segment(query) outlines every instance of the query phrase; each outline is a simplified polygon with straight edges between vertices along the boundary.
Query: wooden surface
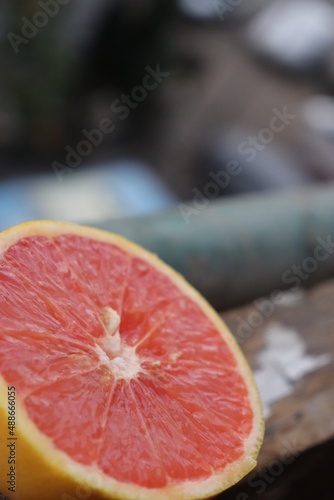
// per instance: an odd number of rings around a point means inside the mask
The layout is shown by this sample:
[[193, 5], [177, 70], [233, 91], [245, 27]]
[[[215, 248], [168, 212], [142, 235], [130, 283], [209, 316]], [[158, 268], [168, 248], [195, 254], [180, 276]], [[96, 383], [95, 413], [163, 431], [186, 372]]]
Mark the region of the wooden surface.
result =
[[[259, 370], [258, 356], [264, 349], [266, 333], [273, 326], [297, 332], [305, 344], [306, 349], [305, 356], [311, 356], [315, 359], [325, 355], [328, 361], [324, 366], [309, 373], [291, 384], [292, 394], [271, 405], [271, 414], [266, 421], [266, 432], [256, 471], [257, 477], [253, 477], [253, 473], [236, 487], [219, 496], [223, 499], [247, 500], [251, 498], [273, 499], [334, 499], [333, 457], [334, 443], [334, 281], [328, 281], [307, 292], [291, 295], [284, 306], [277, 307], [244, 341], [241, 346], [255, 373]], [[249, 323], [250, 313], [259, 310], [253, 305], [222, 314], [224, 319], [234, 334], [240, 339], [240, 329], [241, 319]], [[273, 382], [268, 376], [268, 386]]]

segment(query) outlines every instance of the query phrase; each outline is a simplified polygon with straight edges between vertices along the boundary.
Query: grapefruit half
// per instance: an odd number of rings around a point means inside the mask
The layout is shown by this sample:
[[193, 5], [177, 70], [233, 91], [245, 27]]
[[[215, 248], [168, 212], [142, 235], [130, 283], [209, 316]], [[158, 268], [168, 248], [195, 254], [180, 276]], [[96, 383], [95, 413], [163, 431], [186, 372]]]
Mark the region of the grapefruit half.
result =
[[[258, 393], [249, 367], [228, 329], [210, 306], [182, 277], [152, 254], [119, 236], [95, 229], [64, 223], [39, 221], [22, 224], [0, 234], [0, 491], [11, 499], [34, 500], [83, 500], [87, 499], [172, 500], [202, 499], [216, 494], [236, 483], [255, 466], [264, 431], [262, 411]], [[11, 455], [15, 465], [9, 464]]]

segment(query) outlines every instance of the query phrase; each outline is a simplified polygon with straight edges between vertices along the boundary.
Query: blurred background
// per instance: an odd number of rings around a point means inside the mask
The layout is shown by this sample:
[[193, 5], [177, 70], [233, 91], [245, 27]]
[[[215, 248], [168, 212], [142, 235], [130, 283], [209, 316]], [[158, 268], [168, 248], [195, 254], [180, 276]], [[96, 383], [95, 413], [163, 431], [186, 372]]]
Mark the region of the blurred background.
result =
[[[323, 186], [334, 182], [334, 0], [1, 0], [0, 15], [0, 230], [25, 220], [45, 218], [93, 224], [119, 231], [152, 249], [184, 274], [220, 312], [290, 285], [294, 281], [281, 279], [294, 263], [309, 263], [321, 235], [328, 248], [329, 235], [333, 235], [333, 191], [319, 192], [308, 205], [308, 196], [293, 199], [298, 188]], [[296, 384], [295, 403], [285, 399], [267, 426], [263, 458], [278, 456], [288, 435], [294, 444], [296, 429], [314, 445], [327, 439], [326, 448], [313, 449], [287, 471], [288, 481], [275, 481], [276, 494], [269, 493], [270, 476], [263, 499], [333, 499], [333, 481], [330, 463], [334, 462], [332, 366], [309, 381], [308, 390]], [[298, 325], [316, 354], [333, 350], [333, 305], [334, 285], [331, 290], [305, 298], [299, 310], [299, 296], [288, 296], [284, 311], [277, 306], [276, 320]], [[265, 323], [250, 340], [250, 350], [244, 349], [254, 368], [257, 362], [253, 354], [262, 348]], [[319, 268], [321, 280], [334, 275], [334, 259], [325, 259], [333, 253], [333, 245]], [[221, 498], [244, 500], [258, 498], [257, 490], [233, 490]], [[228, 202], [206, 211], [202, 220], [193, 218], [213, 201]], [[302, 288], [320, 280], [313, 269], [302, 282]], [[263, 199], [257, 194], [276, 191], [285, 197]], [[173, 214], [154, 218], [154, 214], [169, 208], [176, 210], [178, 220]], [[232, 311], [232, 332], [238, 329]], [[246, 193], [255, 194], [250, 205]], [[130, 217], [144, 215], [140, 223]], [[259, 313], [255, 302], [250, 314]]]
[[[0, 24], [0, 229], [29, 218], [51, 218], [87, 222], [122, 216], [151, 212], [179, 203], [208, 197], [214, 173], [217, 188], [211, 188], [212, 197], [223, 197], [241, 193], [284, 189], [330, 181], [334, 175], [334, 2], [313, 0], [140, 0], [2, 0]], [[224, 173], [234, 169], [227, 181]]]

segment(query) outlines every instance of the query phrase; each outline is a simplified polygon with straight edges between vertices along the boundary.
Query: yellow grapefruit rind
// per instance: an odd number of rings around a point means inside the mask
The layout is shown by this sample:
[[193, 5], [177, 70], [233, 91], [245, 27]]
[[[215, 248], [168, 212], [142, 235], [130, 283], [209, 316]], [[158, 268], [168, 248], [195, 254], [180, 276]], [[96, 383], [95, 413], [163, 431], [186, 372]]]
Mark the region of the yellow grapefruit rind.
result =
[[0, 375], [0, 491], [7, 495], [9, 499], [26, 500], [80, 500], [84, 499], [95, 500], [107, 499], [132, 500], [189, 500], [209, 498], [223, 491], [236, 483], [255, 467], [258, 454], [263, 440], [264, 424], [261, 402], [250, 368], [235, 340], [219, 316], [201, 295], [175, 271], [153, 254], [120, 236], [93, 228], [66, 223], [50, 221], [35, 221], [23, 223], [0, 233], [0, 257], [14, 244], [22, 238], [39, 235], [52, 238], [58, 235], [69, 234], [81, 236], [116, 245], [130, 254], [141, 258], [169, 277], [185, 294], [193, 299], [213, 322], [232, 351], [237, 361], [239, 370], [243, 377], [247, 386], [254, 415], [252, 432], [244, 443], [244, 453], [240, 459], [228, 465], [221, 471], [216, 471], [206, 480], [171, 483], [166, 487], [155, 489], [150, 489], [135, 485], [120, 482], [106, 475], [98, 469], [79, 464], [54, 446], [51, 440], [42, 433], [29, 418], [22, 403], [18, 397], [16, 430], [17, 444], [17, 474], [16, 493], [8, 492], [7, 475], [8, 471], [6, 437], [8, 433], [7, 424], [7, 383]]

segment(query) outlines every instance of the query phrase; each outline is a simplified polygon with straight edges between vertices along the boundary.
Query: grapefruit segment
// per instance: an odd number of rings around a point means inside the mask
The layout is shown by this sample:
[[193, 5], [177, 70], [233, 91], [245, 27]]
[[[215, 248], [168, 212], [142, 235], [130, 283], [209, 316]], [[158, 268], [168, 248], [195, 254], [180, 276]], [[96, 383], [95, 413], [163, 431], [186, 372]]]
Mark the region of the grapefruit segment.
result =
[[165, 276], [147, 263], [137, 258], [133, 258], [131, 265], [130, 275], [125, 290], [121, 313], [122, 319], [121, 330], [122, 336], [127, 343], [134, 345], [150, 334], [156, 328], [158, 324], [164, 324], [172, 304], [176, 301], [181, 298], [181, 294], [177, 287]]
[[[103, 439], [104, 444], [97, 462], [103, 472], [112, 477], [116, 477], [123, 482], [136, 484], [150, 488], [158, 488], [167, 485], [167, 476], [161, 465], [159, 458], [156, 454], [145, 424], [139, 413], [137, 405], [130, 385], [120, 381], [117, 385], [113, 394], [108, 413], [106, 423]], [[134, 456], [136, 458], [134, 467]]]
[[[7, 386], [16, 386], [18, 414], [17, 434], [21, 447], [17, 493], [26, 499], [58, 499], [76, 492], [79, 485], [88, 484], [91, 499], [191, 499], [208, 497], [232, 485], [254, 467], [263, 435], [262, 411], [255, 385], [247, 364], [224, 324], [206, 302], [178, 275], [154, 256], [120, 237], [85, 227], [45, 221], [25, 224], [2, 233], [0, 242], [0, 436], [7, 435]], [[4, 442], [0, 439], [0, 470], [7, 470], [2, 458]], [[0, 490], [7, 494], [5, 476], [0, 471]], [[87, 479], [92, 472], [98, 477], [98, 482]], [[20, 498], [15, 494], [9, 494], [9, 498]]]
[[36, 389], [24, 399], [24, 405], [30, 418], [42, 433], [52, 439], [55, 447], [65, 452], [73, 459], [83, 464], [92, 464], [97, 457], [97, 453], [105, 423], [103, 416], [110, 390], [114, 383], [114, 378], [108, 370], [103, 367], [97, 368], [92, 368], [86, 372], [74, 374], [70, 377], [60, 378], [45, 386]]
[[72, 235], [62, 235], [53, 239], [54, 244], [61, 253], [65, 262], [67, 262], [72, 270], [80, 280], [80, 283], [86, 294], [97, 305], [102, 308], [108, 305], [120, 314], [122, 307], [124, 294], [132, 260], [131, 256], [116, 246], [101, 242], [97, 242], [89, 238]]
[[52, 306], [56, 317], [65, 318], [67, 329], [71, 330], [71, 323], [75, 323], [82, 331], [95, 337], [103, 336], [103, 331], [98, 317], [96, 305], [90, 302], [76, 274], [74, 274], [68, 262], [58, 251], [53, 242], [46, 238], [38, 237], [36, 238], [24, 238], [6, 251], [5, 260], [25, 283], [28, 287], [44, 297]]
[[47, 327], [47, 331], [54, 332], [60, 328], [61, 324], [54, 316], [49, 305], [33, 291], [23, 285], [25, 282], [11, 267], [7, 262], [0, 261], [0, 326], [1, 330], [5, 329], [14, 330], [30, 330], [43, 332]]
[[44, 332], [37, 333], [30, 331], [7, 331], [3, 330], [0, 337], [0, 360], [1, 372], [10, 386], [15, 384], [22, 397], [36, 388], [51, 383], [57, 379], [71, 376], [94, 368], [99, 359], [97, 354], [86, 346], [74, 341], [69, 341], [60, 331], [57, 337]]

